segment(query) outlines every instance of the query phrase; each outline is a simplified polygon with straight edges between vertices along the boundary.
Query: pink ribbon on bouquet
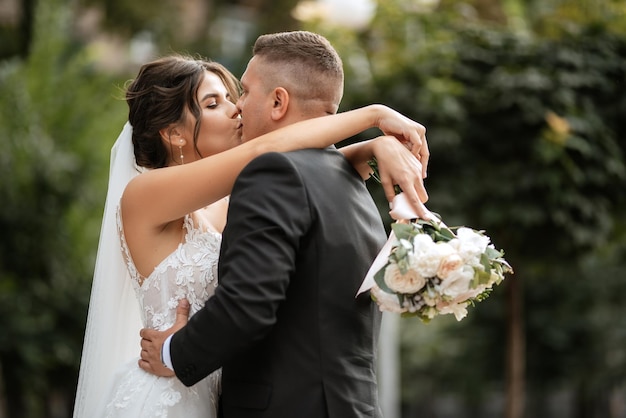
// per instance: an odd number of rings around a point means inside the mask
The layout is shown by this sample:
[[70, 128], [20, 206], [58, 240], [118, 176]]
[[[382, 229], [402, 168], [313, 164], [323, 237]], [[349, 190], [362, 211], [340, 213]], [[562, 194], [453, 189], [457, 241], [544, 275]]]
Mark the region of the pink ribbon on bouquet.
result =
[[[396, 241], [395, 233], [391, 231], [388, 239], [375, 259], [367, 273], [363, 282], [356, 295], [357, 296], [366, 291], [370, 290], [375, 284], [374, 276], [380, 269], [384, 267], [387, 262], [390, 253]], [[390, 206], [392, 208], [389, 213], [392, 219], [397, 220], [395, 221], [414, 219], [419, 217], [408, 201], [404, 193], [400, 193], [395, 196]], [[435, 218], [431, 214], [431, 218]]]

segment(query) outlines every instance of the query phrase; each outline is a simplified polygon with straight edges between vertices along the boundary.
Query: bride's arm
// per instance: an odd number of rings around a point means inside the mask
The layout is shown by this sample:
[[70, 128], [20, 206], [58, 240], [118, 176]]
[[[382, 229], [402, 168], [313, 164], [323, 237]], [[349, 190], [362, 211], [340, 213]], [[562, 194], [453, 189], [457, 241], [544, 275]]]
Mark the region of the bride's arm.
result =
[[[422, 178], [427, 178], [427, 169], [429, 158], [429, 151], [426, 139], [426, 128], [420, 124], [406, 117], [392, 109], [383, 105], [370, 105], [377, 113], [377, 119], [374, 126], [380, 129], [384, 135], [396, 137], [401, 143], [405, 145], [420, 162], [422, 167], [421, 172]], [[341, 149], [344, 154], [357, 169], [362, 172], [360, 165], [367, 162], [372, 156], [376, 156], [373, 152], [375, 148], [369, 148], [370, 146], [365, 142], [346, 147]]]
[[382, 106], [378, 111], [381, 119], [375, 125], [387, 135], [392, 135], [396, 138], [388, 136], [376, 138], [375, 140], [357, 143], [340, 149], [363, 178], [367, 178], [371, 170], [367, 162], [376, 156], [381, 181], [387, 200], [391, 203], [395, 195], [394, 185], [399, 185], [408, 201], [416, 211], [418, 215], [425, 218], [429, 216], [424, 204], [429, 199], [423, 181], [427, 174], [427, 169], [429, 157], [429, 151], [425, 134], [426, 128], [387, 107]]
[[395, 136], [411, 144], [414, 152], [423, 148], [425, 130], [423, 126], [382, 105], [372, 105], [362, 108], [322, 117], [298, 122], [269, 133], [234, 148], [185, 165], [156, 169], [136, 177], [128, 184], [123, 197], [123, 210], [140, 213], [145, 222], [155, 225], [164, 224], [210, 204], [229, 194], [240, 171], [254, 158], [264, 153], [273, 151], [284, 152], [305, 148], [323, 148], [370, 128], [377, 127], [387, 134]]
[[[376, 156], [380, 180], [387, 199], [391, 203], [395, 195], [395, 185], [399, 186], [412, 206], [420, 217], [427, 217], [427, 211], [424, 204], [428, 199], [428, 195], [424, 186], [423, 177], [425, 173], [424, 166], [418, 158], [404, 145], [393, 136], [381, 136], [374, 139], [353, 144], [340, 149], [349, 161], [365, 180], [373, 171], [367, 162]], [[427, 163], [428, 157], [428, 148], [424, 145], [426, 153], [423, 158]]]

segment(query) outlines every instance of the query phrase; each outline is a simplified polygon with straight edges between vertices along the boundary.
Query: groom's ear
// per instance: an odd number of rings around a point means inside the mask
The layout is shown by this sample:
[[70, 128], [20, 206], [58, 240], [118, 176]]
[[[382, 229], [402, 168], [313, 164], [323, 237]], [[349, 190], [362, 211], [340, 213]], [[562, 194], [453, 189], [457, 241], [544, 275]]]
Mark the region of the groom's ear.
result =
[[271, 116], [272, 120], [277, 121], [283, 119], [285, 116], [289, 107], [290, 99], [288, 91], [282, 87], [276, 87], [273, 92], [273, 104], [271, 112]]

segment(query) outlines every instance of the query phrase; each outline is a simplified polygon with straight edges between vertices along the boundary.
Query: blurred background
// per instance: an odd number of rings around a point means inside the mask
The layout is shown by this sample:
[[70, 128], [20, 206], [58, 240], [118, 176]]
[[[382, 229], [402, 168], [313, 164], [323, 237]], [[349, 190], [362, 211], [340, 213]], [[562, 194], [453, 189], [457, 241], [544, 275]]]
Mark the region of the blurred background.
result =
[[[427, 325], [410, 318], [387, 317], [382, 337], [381, 392], [387, 418], [543, 418], [626, 418], [626, 112], [626, 0], [167, 0], [0, 0], [0, 417], [71, 417], [94, 262], [106, 189], [110, 149], [127, 117], [122, 88], [144, 62], [175, 51], [213, 58], [241, 76], [258, 34], [301, 28], [318, 32], [330, 39], [343, 58], [347, 78], [342, 110], [383, 102], [425, 125], [432, 155], [426, 184], [430, 194], [429, 208], [442, 215], [448, 225], [465, 225], [486, 230], [498, 248], [503, 248], [515, 272], [462, 321], [440, 316]], [[388, 226], [387, 204], [378, 185], [369, 184]], [[378, 134], [368, 132], [352, 141]]]

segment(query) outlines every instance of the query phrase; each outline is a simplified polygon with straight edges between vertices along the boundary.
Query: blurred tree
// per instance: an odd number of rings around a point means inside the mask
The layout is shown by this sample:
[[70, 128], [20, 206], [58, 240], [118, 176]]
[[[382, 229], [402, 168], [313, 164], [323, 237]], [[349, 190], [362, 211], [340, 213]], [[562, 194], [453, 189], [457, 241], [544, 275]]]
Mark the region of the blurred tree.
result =
[[259, 34], [300, 29], [297, 21], [293, 18], [291, 13], [297, 4], [299, 0], [238, 0], [234, 1], [230, 0], [218, 0], [219, 3], [226, 5], [238, 5], [249, 8], [257, 13], [257, 17], [258, 31], [251, 40], [252, 42]]
[[[456, 213], [466, 219], [460, 221], [487, 229], [498, 244], [508, 250], [508, 258], [517, 269], [510, 282], [524, 284], [528, 380], [532, 387], [583, 380], [590, 367], [576, 368], [572, 364], [582, 364], [597, 347], [596, 330], [583, 316], [605, 306], [605, 301], [592, 298], [593, 291], [581, 270], [580, 260], [610, 242], [616, 224], [624, 205], [623, 185], [626, 179], [623, 133], [618, 115], [626, 111], [626, 104], [620, 91], [626, 75], [624, 39], [605, 33], [588, 33], [584, 36], [568, 37], [549, 42], [527, 42], [508, 35], [485, 31], [464, 31], [458, 42], [458, 65], [453, 77], [466, 87], [459, 99], [466, 114], [457, 126], [459, 142], [445, 152], [434, 145], [430, 184], [433, 204], [440, 205], [442, 213]], [[579, 399], [592, 398], [607, 400], [600, 392], [589, 393], [590, 388], [580, 387]], [[494, 352], [482, 359], [487, 374]], [[547, 341], [557, 341], [550, 335], [558, 335], [560, 346], [545, 347]], [[502, 330], [504, 323], [496, 320], [491, 326]], [[478, 319], [483, 312], [482, 306], [476, 313]]]
[[[427, 326], [403, 320], [402, 335], [403, 396], [406, 415], [444, 416], [443, 404], [453, 416], [502, 416], [506, 377], [503, 366], [506, 341], [507, 286], [522, 286], [517, 331], [523, 331], [518, 365], [528, 374], [526, 416], [616, 416], [626, 379], [626, 327], [620, 295], [624, 293], [623, 269], [626, 252], [624, 140], [626, 1], [620, 0], [379, 0], [377, 16], [368, 28], [354, 31], [330, 26], [321, 21], [305, 25], [328, 36], [345, 60], [346, 90], [342, 110], [374, 102], [384, 102], [426, 125], [432, 153], [429, 177], [430, 207], [444, 216], [447, 223], [485, 228], [514, 265], [517, 273], [459, 324], [443, 317]], [[0, 227], [4, 228], [0, 261], [0, 303], [5, 325], [0, 331], [0, 386], [8, 417], [68, 416], [73, 396], [104, 192], [109, 149], [124, 119], [125, 106], [114, 98], [114, 81], [92, 64], [96, 48], [84, 49], [73, 28], [69, 8], [104, 10], [104, 27], [124, 41], [147, 32], [160, 53], [190, 50], [224, 62], [239, 74], [248, 58], [252, 42], [259, 33], [298, 28], [290, 13], [297, 1], [237, 0], [135, 1], [132, 5], [119, 0], [48, 0], [39, 4], [36, 25], [23, 13], [23, 38], [12, 28], [0, 28], [2, 54], [24, 57], [0, 62], [0, 130], [9, 150], [0, 156]], [[572, 400], [553, 412], [549, 406], [557, 390], [570, 395]], [[378, 188], [373, 189], [384, 216], [387, 204]], [[31, 27], [36, 28], [32, 44], [28, 42]], [[36, 2], [27, 0], [18, 4], [28, 7]]]
[[26, 60], [16, 58], [0, 64], [0, 99], [3, 110], [0, 114], [0, 135], [4, 140], [5, 150], [0, 157], [0, 226], [3, 234], [0, 251], [0, 308], [3, 324], [0, 333], [1, 397], [6, 408], [0, 415], [8, 417], [49, 417], [70, 415], [75, 388], [89, 295], [89, 290], [106, 182], [108, 151], [124, 119], [125, 105], [116, 99], [113, 79], [99, 74], [86, 57], [76, 49], [70, 36], [71, 15], [63, 0], [39, 2], [31, 52]]
[[12, 4], [8, 2], [4, 7], [3, 13], [6, 16], [0, 16], [0, 59], [17, 55], [24, 57], [28, 55], [32, 34], [33, 14], [36, 2], [35, 0], [15, 0]]
[[135, 0], [131, 2], [120, 0], [78, 0], [74, 2], [75, 11], [79, 13], [85, 9], [94, 8], [102, 13], [102, 19], [103, 29], [130, 38], [136, 33], [146, 30], [150, 31], [158, 38], [172, 39], [172, 35], [176, 33], [177, 27], [181, 22], [177, 21], [178, 13], [178, 5], [186, 2], [178, 2], [169, 0], [157, 2], [146, 0]]
[[[490, 19], [477, 2], [379, 1], [376, 18], [368, 30], [356, 34], [325, 26], [324, 22], [309, 22], [309, 27], [327, 34], [346, 62], [346, 95], [342, 107], [349, 108], [372, 102], [384, 102], [427, 125], [432, 156], [427, 184], [431, 198], [428, 206], [443, 215], [448, 224], [463, 224], [486, 229], [497, 245], [505, 250], [517, 273], [459, 324], [446, 321], [426, 326], [403, 320], [403, 389], [409, 415], [436, 416], [437, 402], [451, 395], [459, 407], [451, 416], [504, 416], [504, 409], [490, 404], [505, 392], [504, 353], [508, 332], [513, 331], [509, 374], [516, 375], [506, 417], [523, 416], [524, 372], [530, 387], [526, 416], [543, 416], [557, 386], [580, 401], [570, 408], [583, 416], [603, 415], [611, 401], [611, 394], [624, 383], [626, 377], [601, 361], [589, 367], [588, 358], [609, 358], [623, 366], [623, 337], [625, 328], [622, 320], [597, 328], [597, 318], [622, 307], [605, 296], [623, 290], [619, 280], [588, 280], [590, 273], [582, 263], [611, 272], [625, 267], [618, 256], [599, 259], [603, 247], [624, 248], [623, 218], [626, 174], [624, 131], [619, 115], [626, 115], [625, 84], [626, 80], [623, 1], [584, 2], [583, 12], [575, 12], [578, 1], [521, 2], [479, 2], [495, 11], [507, 13], [506, 19]], [[505, 322], [511, 305], [525, 308], [514, 312], [515, 322]]]

